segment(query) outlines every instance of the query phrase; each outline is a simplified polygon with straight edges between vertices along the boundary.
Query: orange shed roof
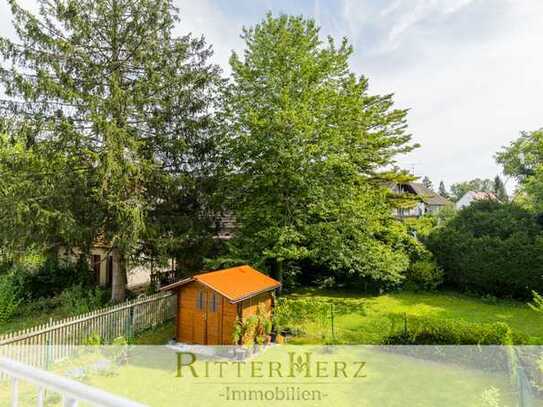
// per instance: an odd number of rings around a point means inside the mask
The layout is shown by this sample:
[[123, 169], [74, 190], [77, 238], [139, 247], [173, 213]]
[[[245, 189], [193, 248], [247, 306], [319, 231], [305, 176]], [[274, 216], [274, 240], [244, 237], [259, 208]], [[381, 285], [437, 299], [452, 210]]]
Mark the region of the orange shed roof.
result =
[[171, 290], [194, 281], [197, 281], [209, 287], [227, 298], [232, 302], [237, 302], [280, 287], [281, 283], [247, 265], [235, 267], [196, 275], [191, 278], [179, 281], [168, 286], [162, 288], [161, 291]]
[[211, 288], [226, 297], [233, 302], [236, 302], [279, 287], [281, 284], [277, 281], [247, 265], [235, 267], [196, 275], [192, 278]]

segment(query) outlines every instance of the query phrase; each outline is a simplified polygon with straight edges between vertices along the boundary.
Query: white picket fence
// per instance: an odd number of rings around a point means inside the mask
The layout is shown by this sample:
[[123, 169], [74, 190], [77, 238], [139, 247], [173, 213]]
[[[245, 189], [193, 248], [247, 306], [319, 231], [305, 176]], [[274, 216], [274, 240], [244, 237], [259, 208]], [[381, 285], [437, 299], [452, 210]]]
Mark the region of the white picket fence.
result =
[[47, 368], [49, 364], [65, 358], [73, 354], [79, 346], [88, 344], [89, 337], [98, 337], [106, 344], [110, 343], [116, 338], [120, 337], [131, 338], [145, 330], [155, 327], [175, 317], [176, 309], [175, 295], [171, 293], [161, 293], [134, 300], [84, 314], [56, 321], [0, 336], [0, 356], [6, 356], [16, 361], [39, 368]]

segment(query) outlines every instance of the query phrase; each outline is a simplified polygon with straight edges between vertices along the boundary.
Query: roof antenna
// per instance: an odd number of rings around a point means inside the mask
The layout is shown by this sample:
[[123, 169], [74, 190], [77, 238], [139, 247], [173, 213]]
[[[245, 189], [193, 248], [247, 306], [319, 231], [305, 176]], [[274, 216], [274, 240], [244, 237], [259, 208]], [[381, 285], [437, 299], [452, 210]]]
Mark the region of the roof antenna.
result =
[[415, 172], [416, 166], [420, 163], [416, 163], [416, 162], [414, 163], [407, 163], [405, 164], [409, 167], [411, 175], [414, 176], [415, 176]]

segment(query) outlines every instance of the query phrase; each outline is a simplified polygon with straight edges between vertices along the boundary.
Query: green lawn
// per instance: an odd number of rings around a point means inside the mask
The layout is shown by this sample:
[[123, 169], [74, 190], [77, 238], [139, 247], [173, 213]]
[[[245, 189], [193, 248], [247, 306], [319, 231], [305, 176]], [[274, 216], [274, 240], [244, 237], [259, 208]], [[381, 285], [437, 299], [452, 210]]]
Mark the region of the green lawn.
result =
[[[336, 338], [340, 343], [377, 344], [381, 338], [390, 332], [391, 322], [386, 315], [406, 313], [409, 315], [437, 317], [447, 319], [459, 319], [474, 323], [505, 322], [516, 332], [527, 335], [530, 344], [543, 344], [543, 316], [534, 312], [525, 303], [510, 301], [499, 301], [495, 304], [485, 302], [478, 298], [449, 292], [445, 293], [422, 293], [404, 292], [387, 294], [379, 296], [363, 296], [359, 294], [317, 290], [306, 290], [286, 296], [292, 300], [313, 297], [327, 302], [340, 301], [349, 303], [353, 312], [336, 315], [334, 322]], [[38, 313], [22, 316], [12, 322], [0, 325], [0, 333], [28, 327], [54, 319], [65, 317], [56, 310], [46, 313]], [[175, 334], [174, 323], [169, 323], [157, 329], [147, 332], [136, 339], [136, 344], [166, 344]], [[330, 338], [331, 329], [330, 325], [320, 326], [306, 324], [303, 328], [307, 332], [304, 336], [293, 338], [292, 344], [317, 344], [323, 342], [323, 336]]]
[[[87, 384], [153, 407], [172, 406], [205, 406], [214, 405], [267, 406], [271, 405], [286, 406], [351, 406], [450, 406], [484, 407], [489, 406], [515, 406], [517, 395], [508, 372], [500, 371], [490, 372], [449, 363], [429, 361], [364, 347], [341, 346], [330, 348], [315, 346], [275, 346], [267, 349], [242, 362], [228, 359], [200, 356], [194, 364], [195, 372], [185, 369], [182, 377], [177, 376], [176, 371], [178, 358], [174, 350], [159, 346], [139, 346], [131, 350], [121, 365], [112, 365], [112, 369], [102, 373], [92, 372], [80, 379]], [[268, 400], [238, 398], [234, 400], [224, 396], [229, 392], [272, 392], [276, 390], [298, 389], [323, 394], [316, 400], [296, 401], [277, 398]], [[54, 373], [64, 374], [75, 367], [89, 369], [98, 361], [103, 361], [116, 353], [110, 348], [94, 353], [82, 354], [53, 368]], [[312, 361], [310, 375], [300, 371], [290, 371], [291, 354]], [[20, 399], [21, 405], [36, 406], [36, 388], [22, 383]], [[9, 405], [9, 383], [0, 384], [0, 405]], [[346, 376], [334, 374], [331, 367], [340, 361], [350, 367]], [[62, 401], [56, 394], [50, 393], [47, 398], [49, 407], [61, 406]], [[489, 390], [497, 393], [496, 404], [482, 401]], [[279, 364], [283, 373], [272, 373], [269, 363]], [[365, 364], [363, 374], [354, 376], [361, 362]], [[326, 367], [317, 375], [316, 362]], [[222, 368], [218, 369], [217, 364], [220, 360]]]
[[[340, 301], [348, 303], [352, 312], [336, 315], [334, 322], [336, 338], [341, 343], [360, 343], [367, 344], [378, 343], [380, 338], [390, 332], [391, 322], [387, 315], [407, 313], [409, 315], [461, 320], [474, 323], [505, 322], [516, 332], [528, 336], [530, 344], [543, 344], [543, 316], [533, 311], [525, 304], [520, 302], [500, 300], [495, 303], [488, 303], [478, 298], [454, 293], [420, 293], [406, 292], [394, 293], [377, 296], [362, 296], [358, 294], [348, 294], [341, 292], [310, 290], [288, 295], [291, 300], [301, 299], [310, 297], [329, 302]], [[328, 339], [331, 335], [330, 322], [325, 326], [313, 324], [307, 324], [302, 327], [306, 335], [292, 339], [293, 343], [305, 344], [322, 342], [324, 336]]]
[[175, 321], [169, 321], [153, 329], [148, 330], [137, 336], [134, 340], [134, 344], [139, 345], [163, 345], [168, 343], [171, 339], [175, 338]]

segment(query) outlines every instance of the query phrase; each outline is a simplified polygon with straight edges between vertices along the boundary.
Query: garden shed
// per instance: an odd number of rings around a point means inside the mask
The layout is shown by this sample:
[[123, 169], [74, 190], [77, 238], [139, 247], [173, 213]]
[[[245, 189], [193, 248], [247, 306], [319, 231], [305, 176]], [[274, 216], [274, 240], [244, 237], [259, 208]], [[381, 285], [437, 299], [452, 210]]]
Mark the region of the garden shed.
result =
[[164, 287], [160, 291], [175, 291], [177, 295], [176, 340], [181, 343], [212, 345], [233, 345], [233, 334], [238, 320], [243, 322], [254, 315], [261, 314], [270, 315], [273, 307], [273, 292], [282, 285], [277, 281], [247, 265], [199, 274]]

